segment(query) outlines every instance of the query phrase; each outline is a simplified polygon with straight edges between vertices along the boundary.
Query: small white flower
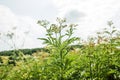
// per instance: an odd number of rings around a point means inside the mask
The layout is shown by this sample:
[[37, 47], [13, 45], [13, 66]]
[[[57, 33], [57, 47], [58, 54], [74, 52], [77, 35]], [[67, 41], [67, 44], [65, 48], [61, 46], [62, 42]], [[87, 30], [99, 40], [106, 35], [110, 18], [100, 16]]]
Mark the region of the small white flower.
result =
[[116, 54], [113, 52], [111, 53], [109, 54], [111, 55]]
[[120, 46], [116, 46], [116, 48], [120, 50]]

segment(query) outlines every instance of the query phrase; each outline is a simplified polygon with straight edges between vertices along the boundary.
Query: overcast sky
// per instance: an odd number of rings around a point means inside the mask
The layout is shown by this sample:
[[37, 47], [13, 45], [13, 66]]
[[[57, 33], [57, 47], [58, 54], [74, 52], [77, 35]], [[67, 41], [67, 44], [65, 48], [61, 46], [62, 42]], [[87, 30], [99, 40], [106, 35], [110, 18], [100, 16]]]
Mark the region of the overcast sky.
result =
[[[95, 31], [99, 30], [107, 26], [107, 21], [112, 20], [113, 20], [114, 24], [117, 28], [120, 28], [120, 0], [0, 0], [0, 33], [6, 33], [9, 31], [14, 32], [16, 35], [16, 37], [14, 37], [14, 42], [18, 48], [30, 48], [41, 47], [42, 45], [41, 41], [37, 40], [38, 37], [44, 37], [44, 29], [36, 24], [37, 22], [37, 20], [45, 19], [49, 21], [54, 22], [57, 16], [58, 17], [65, 17], [69, 23], [76, 23], [80, 25], [76, 28], [78, 28], [75, 34], [77, 36], [84, 38], [88, 36], [88, 35], [92, 35]], [[10, 46], [7, 44], [12, 45], [12, 42], [2, 35], [1, 36], [4, 40], [5, 41], [1, 40], [0, 43], [0, 50], [10, 49]], [[15, 28], [16, 27], [15, 31], [11, 29]]]

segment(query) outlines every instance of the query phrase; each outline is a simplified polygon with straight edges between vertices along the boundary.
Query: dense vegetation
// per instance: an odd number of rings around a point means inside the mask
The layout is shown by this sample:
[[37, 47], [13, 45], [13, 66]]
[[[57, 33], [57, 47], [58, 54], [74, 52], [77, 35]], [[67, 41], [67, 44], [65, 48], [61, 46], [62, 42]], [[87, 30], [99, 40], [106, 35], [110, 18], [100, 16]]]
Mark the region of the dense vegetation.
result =
[[[78, 38], [73, 36], [75, 30], [77, 25], [73, 24], [67, 24], [65, 19], [61, 19], [57, 18], [57, 24], [51, 24], [47, 21], [46, 20], [38, 21], [38, 25], [39, 24], [45, 28], [46, 32], [46, 37], [44, 38], [39, 38], [39, 39], [44, 41], [44, 44], [46, 44], [46, 48], [44, 49], [48, 50], [48, 52], [44, 51], [36, 51], [31, 54], [33, 55], [26, 54], [26, 53], [21, 51], [21, 50], [16, 53], [16, 55], [4, 56], [0, 56], [0, 80], [120, 80], [120, 32], [116, 30], [116, 29], [111, 21], [108, 22], [109, 27], [105, 29], [101, 32], [97, 32], [97, 36], [95, 37], [89, 37], [87, 41], [83, 41]], [[81, 47], [68, 47], [74, 44], [80, 45], [84, 45]], [[13, 52], [15, 52], [14, 49]]]
[[32, 49], [22, 49], [14, 50], [2, 51], [0, 52], [0, 56], [11, 56], [15, 54], [16, 53], [22, 52], [24, 55], [31, 55], [36, 52], [42, 52], [40, 51], [48, 52], [48, 50], [44, 48], [36, 48]]
[[[43, 52], [41, 51], [46, 52], [50, 53], [49, 52], [49, 50], [45, 48], [34, 48], [30, 49], [25, 49], [11, 50], [1, 51], [0, 54], [0, 56], [11, 56], [15, 54], [16, 53], [22, 52], [24, 55], [31, 55], [36, 52]], [[74, 48], [80, 48], [84, 46], [82, 45], [72, 45], [68, 47], [72, 50]]]

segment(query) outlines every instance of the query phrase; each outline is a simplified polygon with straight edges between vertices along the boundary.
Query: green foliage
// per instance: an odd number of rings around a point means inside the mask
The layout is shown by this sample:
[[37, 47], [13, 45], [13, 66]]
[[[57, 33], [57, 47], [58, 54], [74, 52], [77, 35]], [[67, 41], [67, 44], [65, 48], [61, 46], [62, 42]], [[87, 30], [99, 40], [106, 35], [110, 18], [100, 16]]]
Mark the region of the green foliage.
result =
[[[4, 64], [0, 66], [0, 80], [49, 80], [120, 80], [120, 47], [119, 41], [120, 43], [120, 38], [119, 33], [115, 27], [114, 27], [112, 21], [108, 22], [109, 28], [104, 29], [103, 32], [99, 32], [97, 33], [97, 37], [93, 38], [89, 38], [87, 42], [83, 45], [77, 44], [78, 45], [74, 45], [72, 44], [80, 39], [78, 38], [73, 36], [74, 31], [76, 25], [72, 24], [69, 25], [65, 23], [66, 21], [65, 19], [57, 19], [57, 24], [51, 24], [45, 20], [39, 21], [37, 22], [46, 29], [46, 37], [44, 38], [38, 38], [44, 41], [44, 43], [48, 46], [44, 49], [49, 51], [47, 53], [43, 50], [41, 50], [37, 52], [38, 49], [33, 51], [25, 49], [24, 54], [33, 54], [31, 55], [25, 55], [21, 52], [20, 51], [18, 57], [14, 56], [9, 56], [8, 61], [11, 60], [15, 61], [15, 65], [11, 64]], [[0, 61], [4, 62], [3, 55]]]
[[3, 62], [3, 61], [0, 55], [0, 66]]
[[[67, 67], [69, 67], [69, 71], [71, 67], [68, 66], [70, 66], [72, 61], [66, 58], [67, 55], [69, 51], [68, 47], [74, 42], [79, 40], [79, 38], [77, 37], [73, 37], [73, 35], [75, 28], [78, 25], [72, 24], [69, 25], [65, 24], [66, 20], [64, 19], [57, 18], [56, 20], [58, 24], [48, 24], [50, 23], [45, 20], [46, 21], [38, 21], [38, 25], [39, 24], [45, 28], [47, 33], [46, 34], [46, 38], [39, 38], [39, 39], [44, 41], [44, 44], [48, 44], [46, 45], [52, 47], [52, 51], [51, 49], [49, 49], [51, 54], [53, 55], [50, 57], [54, 58], [50, 60], [52, 60], [48, 65], [47, 63], [48, 67], [50, 65], [54, 68], [56, 68], [55, 71], [58, 69], [59, 71], [57, 73], [55, 72], [52, 73], [56, 73], [56, 75], [53, 75], [57, 78], [55, 79], [66, 79], [67, 77], [67, 75], [65, 75], [66, 71], [68, 71]], [[50, 70], [48, 71], [51, 71], [51, 67]], [[53, 68], [52, 70], [54, 70]]]
[[17, 50], [13, 51], [15, 50], [2, 51], [0, 52], [0, 56], [12, 56], [16, 53], [23, 52], [24, 55], [31, 55], [36, 52], [39, 51], [49, 52], [47, 49], [43, 48], [36, 48], [32, 49], [21, 49]]

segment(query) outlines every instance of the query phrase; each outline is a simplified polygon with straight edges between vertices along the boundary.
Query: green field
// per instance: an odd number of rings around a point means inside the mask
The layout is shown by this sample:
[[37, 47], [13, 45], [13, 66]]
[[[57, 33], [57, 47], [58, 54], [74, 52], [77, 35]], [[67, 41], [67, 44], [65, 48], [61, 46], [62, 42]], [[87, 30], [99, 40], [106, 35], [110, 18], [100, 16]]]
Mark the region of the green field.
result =
[[[120, 80], [120, 32], [114, 27], [112, 21], [108, 22], [108, 28], [103, 30], [102, 32], [97, 32], [97, 33], [96, 37], [91, 37], [87, 39], [89, 40], [84, 41], [80, 39], [80, 38], [73, 35], [77, 25], [75, 24], [66, 24], [66, 20], [65, 19], [61, 19], [57, 18], [57, 24], [50, 24], [49, 22], [42, 20], [43, 21], [38, 21], [38, 25], [39, 24], [45, 28], [46, 32], [46, 37], [44, 38], [39, 38], [39, 39], [44, 41], [45, 47], [41, 49], [27, 49], [21, 50], [21, 49], [9, 51], [5, 51], [0, 53], [0, 80]], [[74, 46], [71, 45], [75, 44], [74, 45]], [[83, 46], [78, 46], [81, 45]]]

